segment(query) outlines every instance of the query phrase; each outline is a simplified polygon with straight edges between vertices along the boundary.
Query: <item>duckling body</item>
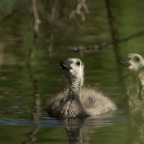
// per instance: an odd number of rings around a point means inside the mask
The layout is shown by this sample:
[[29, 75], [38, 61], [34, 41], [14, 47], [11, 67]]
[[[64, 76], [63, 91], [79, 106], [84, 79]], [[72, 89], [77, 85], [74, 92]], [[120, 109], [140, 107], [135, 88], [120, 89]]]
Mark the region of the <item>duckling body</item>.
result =
[[57, 96], [50, 100], [48, 104], [47, 109], [48, 114], [52, 117], [83, 117], [87, 116], [100, 114], [109, 112], [117, 109], [116, 105], [108, 98], [106, 97], [101, 93], [94, 89], [90, 88], [85, 88], [81, 87], [83, 86], [84, 77], [83, 79], [84, 73], [84, 66], [81, 60], [76, 58], [71, 58], [61, 63], [61, 65], [63, 69], [65, 75], [68, 80], [69, 84], [69, 89], [64, 91], [64, 92], [59, 93]]
[[142, 106], [141, 105], [141, 101], [140, 97], [139, 93], [140, 95], [140, 90], [138, 84], [137, 86], [136, 81], [134, 85], [133, 85], [129, 88], [128, 89], [125, 95], [124, 96], [122, 101], [123, 107], [130, 110], [130, 109], [134, 109], [134, 108]]
[[[80, 98], [81, 104], [83, 111], [82, 115], [80, 116], [90, 116], [105, 113], [109, 113], [107, 112], [113, 111], [117, 109], [117, 107], [114, 102], [112, 102], [109, 98], [105, 96], [100, 92], [95, 89], [91, 88], [83, 87], [81, 90], [81, 94]], [[60, 117], [60, 114], [59, 109], [61, 104], [62, 106], [65, 102], [68, 95], [68, 90], [66, 90], [60, 93], [55, 97], [50, 100], [47, 106], [47, 111], [49, 115], [49, 116], [54, 117]]]
[[85, 112], [88, 116], [93, 115], [101, 114], [103, 113], [107, 113], [109, 112], [117, 109], [116, 105], [107, 97], [97, 90], [92, 88], [88, 88], [84, 87], [86, 88], [82, 88], [81, 93], [81, 97], [80, 97], [83, 108]]

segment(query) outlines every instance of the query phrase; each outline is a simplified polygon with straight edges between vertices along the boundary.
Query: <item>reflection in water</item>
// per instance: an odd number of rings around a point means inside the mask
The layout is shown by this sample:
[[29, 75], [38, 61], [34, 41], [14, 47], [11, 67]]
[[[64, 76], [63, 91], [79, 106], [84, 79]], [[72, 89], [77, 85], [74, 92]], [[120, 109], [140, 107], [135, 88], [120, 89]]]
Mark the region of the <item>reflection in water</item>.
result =
[[136, 109], [130, 112], [129, 128], [130, 133], [129, 138], [129, 142], [127, 143], [132, 144], [143, 144], [144, 142], [144, 108], [134, 108]]
[[1, 75], [2, 68], [3, 62], [3, 58], [4, 56], [3, 57], [4, 53], [4, 47], [5, 47], [3, 39], [2, 30], [1, 28], [0, 30], [0, 77]]
[[33, 120], [37, 123], [39, 123], [39, 121], [41, 114], [40, 109], [41, 111], [41, 99], [40, 101], [41, 96], [40, 91], [38, 86], [38, 82], [35, 76], [32, 65], [29, 63], [29, 69], [30, 75], [34, 90], [34, 94], [35, 100], [34, 98], [35, 107], [33, 115]]
[[[89, 117], [85, 119], [66, 119], [62, 120], [62, 122], [65, 126], [66, 132], [69, 139], [69, 143], [72, 144], [92, 144], [92, 142], [91, 141], [93, 136], [97, 137], [97, 140], [100, 136], [100, 140], [101, 139], [105, 138], [101, 136], [105, 136], [106, 141], [108, 139], [107, 135], [99, 135], [97, 132], [106, 133], [104, 132], [108, 133], [104, 130], [104, 131], [99, 130], [109, 126], [110, 126], [110, 129], [108, 131], [113, 135], [108, 135], [110, 137], [113, 137], [113, 140], [110, 138], [110, 140], [115, 143], [122, 144], [143, 144], [144, 142], [144, 109], [142, 108], [136, 108], [132, 110], [134, 111], [130, 111], [128, 117], [128, 122], [124, 123], [129, 126], [128, 129], [128, 134], [127, 131], [126, 131], [121, 130], [124, 129], [121, 127], [122, 129], [115, 129], [115, 131], [111, 131], [112, 125], [115, 125], [118, 121], [120, 122], [118, 125], [122, 122], [123, 122], [123, 125], [126, 118], [122, 119], [122, 116], [118, 117], [114, 117], [111, 115], [103, 116], [95, 118], [96, 117]], [[126, 139], [124, 140], [120, 140], [120, 139], [114, 142], [114, 136], [120, 134], [120, 138], [122, 137], [122, 132], [126, 137]], [[103, 143], [105, 142], [98, 141], [98, 143]], [[111, 143], [111, 141], [107, 142], [109, 144]]]
[[[27, 74], [23, 65], [23, 61], [26, 57], [27, 49], [31, 43], [31, 37], [32, 33], [31, 20], [29, 10], [29, 0], [21, 0], [21, 2], [8, 0], [1, 0], [0, 5], [1, 16], [0, 41], [0, 73], [3, 67], [3, 75], [8, 78], [5, 80], [0, 79], [1, 86], [0, 88], [1, 92], [0, 96], [1, 104], [1, 118], [6, 124], [1, 123], [0, 143], [12, 143], [17, 144], [19, 138], [20, 141], [24, 141], [26, 132], [29, 135], [26, 143], [36, 142], [36, 134], [39, 130], [39, 125], [44, 124], [40, 119], [41, 116], [40, 111], [40, 96], [41, 96], [36, 77], [34, 75], [34, 71], [31, 64], [29, 67], [31, 78], [33, 85], [35, 101], [35, 109], [33, 114], [33, 118], [36, 124], [34, 130], [30, 127], [34, 125], [28, 120], [21, 121], [29, 126], [18, 126], [22, 116], [15, 113], [19, 112], [24, 113], [24, 117], [27, 117], [27, 112], [31, 110], [31, 104], [32, 98], [28, 97], [31, 93], [31, 90], [29, 86], [29, 79], [27, 79]], [[50, 27], [49, 21], [44, 23], [45, 16], [49, 19], [50, 11], [54, 2], [53, 0], [47, 1], [41, 0], [37, 2], [43, 2], [44, 8], [39, 5], [38, 9], [43, 9], [45, 13], [40, 15], [43, 22], [41, 29], [43, 32], [43, 39], [47, 39], [50, 34], [52, 39], [48, 43], [54, 42], [56, 55], [48, 62], [46, 58], [48, 54], [41, 48], [46, 46], [45, 43], [41, 42], [38, 59], [35, 59], [37, 68], [40, 73], [40, 77], [39, 79], [45, 87], [43, 87], [43, 101], [51, 97], [56, 91], [60, 89], [59, 84], [61, 80], [57, 78], [57, 72], [54, 65], [52, 63], [63, 57], [71, 56], [72, 54], [66, 51], [65, 47], [82, 45], [87, 48], [96, 43], [101, 44], [101, 47], [111, 48], [112, 43], [109, 34], [109, 28], [107, 28], [107, 18], [105, 12], [106, 9], [104, 1], [96, 1], [94, 0], [90, 1], [86, 0], [90, 12], [87, 16], [87, 21], [82, 23], [78, 21], [78, 16], [74, 23], [74, 25], [64, 17], [53, 21], [53, 31]], [[143, 10], [143, 2], [138, 3], [137, 1], [133, 1], [133, 5], [128, 8], [126, 7], [132, 2], [129, 0], [127, 1], [121, 1], [113, 2], [117, 5], [112, 5], [112, 9], [117, 23], [118, 21], [118, 29], [120, 36], [118, 43], [123, 53], [133, 50], [138, 52], [142, 52], [143, 41], [143, 37], [144, 32], [140, 32], [137, 36], [136, 33], [142, 30], [142, 20], [144, 16], [142, 12]], [[114, 58], [112, 57], [113, 53], [111, 49], [109, 51], [97, 53], [86, 53], [84, 58], [89, 67], [85, 70], [88, 74], [87, 81], [92, 84], [97, 80], [96, 86], [105, 87], [107, 90], [107, 87], [116, 88], [116, 86], [114, 82], [117, 74], [114, 65]], [[66, 129], [70, 142], [84, 143], [85, 142], [90, 143], [91, 133], [93, 133], [95, 128], [89, 124], [93, 125], [93, 122], [92, 122], [87, 119], [69, 122], [62, 122], [66, 125]], [[139, 109], [135, 114], [130, 114], [130, 136], [129, 143], [143, 143], [143, 110]], [[63, 135], [56, 130], [59, 126], [54, 123], [53, 119], [49, 124], [44, 126], [47, 128], [42, 128], [41, 131], [45, 134], [44, 129], [48, 131], [52, 128], [54, 131], [50, 137], [49, 141], [38, 134], [40, 139], [38, 143], [53, 143], [52, 139], [55, 138], [56, 133], [59, 133], [60, 137]], [[109, 139], [106, 143], [111, 144], [109, 143], [123, 144], [119, 138], [116, 143], [112, 141], [116, 138], [112, 136], [116, 133], [120, 136], [123, 134], [128, 136], [125, 123], [121, 125], [117, 125], [111, 134]], [[5, 64], [2, 68], [3, 62], [3, 50], [5, 50]], [[20, 94], [23, 98], [19, 100], [12, 98]], [[103, 134], [100, 138], [103, 139], [103, 135], [107, 135], [110, 131], [103, 130]], [[21, 61], [20, 69], [18, 69], [17, 61], [19, 60], [19, 56]], [[44, 59], [44, 63], [38, 62], [40, 57]], [[57, 143], [64, 143], [64, 139], [60, 139]], [[120, 92], [117, 90], [111, 91], [114, 94]], [[47, 82], [49, 81], [49, 89], [46, 88]], [[100, 121], [102, 122], [102, 126], [104, 126], [103, 117]], [[56, 9], [58, 13], [59, 11], [59, 3]], [[61, 55], [61, 50], [65, 51], [66, 53]], [[46, 76], [49, 80], [44, 81], [43, 80]], [[14, 106], [18, 106], [18, 112], [17, 109], [13, 109]], [[2, 43], [2, 34], [3, 34], [4, 43]], [[10, 121], [6, 123], [7, 120], [10, 116]], [[48, 30], [45, 30], [44, 26], [45, 24]], [[119, 43], [128, 41], [129, 42], [121, 44]], [[33, 4], [33, 9], [37, 8]], [[136, 17], [136, 22], [132, 19]], [[94, 46], [97, 50], [98, 45]], [[66, 0], [62, 0], [61, 2], [66, 2]], [[96, 142], [100, 144], [105, 142]], [[23, 105], [27, 107], [23, 109]], [[12, 125], [15, 123], [13, 127], [8, 125]], [[63, 10], [64, 13], [64, 6], [62, 6]], [[95, 119], [94, 122], [99, 121]], [[68, 10], [68, 13], [72, 10]], [[30, 0], [34, 3], [35, 1]], [[59, 26], [61, 24], [64, 26]], [[47, 32], [47, 36], [45, 36]]]
[[[111, 34], [113, 47], [113, 50], [115, 54], [115, 57], [116, 61], [120, 59], [121, 56], [120, 51], [119, 45], [118, 43], [119, 39], [118, 30], [117, 24], [115, 19], [114, 14], [112, 11], [112, 4], [111, 0], [105, 0], [106, 4], [106, 6], [108, 18], [109, 23], [110, 27]], [[115, 66], [117, 66], [117, 70], [119, 79], [122, 79], [123, 77], [123, 72], [122, 68], [118, 65]], [[123, 81], [121, 84], [122, 89], [125, 90], [125, 84]]]
[[107, 122], [108, 118], [112, 118], [112, 115], [110, 114], [104, 114], [102, 115], [92, 116], [85, 118], [82, 119], [78, 118], [66, 118], [62, 120], [62, 122], [65, 126], [66, 132], [68, 136], [69, 140], [69, 143], [72, 144], [83, 144], [87, 143], [86, 144], [90, 143], [91, 137], [93, 134], [96, 128], [101, 128], [105, 126], [109, 125], [108, 120]]
[[77, 118], [73, 119], [73, 118], [69, 119], [65, 119], [63, 122], [65, 125], [66, 132], [68, 136], [69, 140], [69, 143], [72, 144], [73, 143], [74, 144], [78, 143], [81, 144], [82, 142], [81, 132], [81, 128], [80, 123], [81, 125], [81, 120]]
[[[40, 124], [41, 108], [41, 99], [40, 101], [41, 96], [39, 88], [37, 79], [36, 79], [32, 64], [33, 58], [35, 54], [36, 45], [38, 40], [37, 37], [38, 39], [39, 31], [39, 26], [40, 20], [38, 14], [36, 2], [36, 0], [32, 0], [33, 15], [34, 21], [34, 31], [33, 44], [30, 50], [29, 54], [28, 65], [30, 76], [32, 83], [34, 91], [34, 95], [35, 99], [34, 98], [35, 103], [35, 107], [32, 117], [33, 115], [33, 119], [36, 124]], [[36, 141], [36, 135], [35, 137], [36, 133], [40, 130], [40, 127], [38, 126], [36, 126], [29, 136], [30, 137], [28, 141], [23, 144], [28, 144], [32, 143]]]
[[40, 91], [38, 86], [38, 82], [35, 76], [34, 71], [32, 65], [32, 64], [29, 60], [29, 69], [30, 75], [34, 90], [34, 97], [35, 97], [34, 101], [35, 105], [34, 112], [33, 111], [32, 117], [35, 123], [38, 124], [32, 131], [29, 136], [29, 140], [23, 144], [28, 144], [32, 143], [36, 141], [36, 136], [35, 136], [38, 131], [40, 130], [40, 127], [38, 125], [40, 124], [41, 110], [41, 99], [40, 101], [41, 96]]
[[34, 130], [33, 129], [29, 136], [29, 140], [28, 141], [23, 143], [24, 144], [30, 144], [36, 142], [36, 138], [37, 140], [36, 135], [40, 129], [40, 127], [35, 127]]
[[33, 86], [34, 90], [35, 104], [35, 112], [33, 114], [33, 118], [35, 122], [39, 123], [40, 113], [40, 96], [41, 98], [40, 91], [38, 86], [38, 82], [35, 76], [32, 64], [33, 58], [35, 54], [36, 45], [38, 40], [39, 32], [39, 24], [40, 22], [37, 9], [36, 0], [32, 0], [33, 15], [34, 23], [34, 29], [33, 44], [30, 50], [28, 60], [28, 64], [30, 76]]
[[39, 131], [40, 127], [38, 126], [40, 124], [41, 110], [41, 99], [40, 101], [41, 96], [40, 91], [38, 86], [38, 82], [35, 76], [31, 61], [29, 61], [29, 69], [30, 75], [34, 90], [34, 95], [35, 99], [34, 100], [35, 106], [34, 111], [32, 117], [35, 123], [38, 124], [37, 126], [36, 124], [36, 126], [29, 136], [30, 137], [28, 141], [23, 144], [28, 144], [32, 143], [36, 141], [36, 137], [35, 136], [38, 131]]
[[[31, 64], [29, 62], [29, 70], [33, 86], [34, 90], [35, 104], [35, 108], [32, 116], [34, 121], [36, 124], [40, 124], [40, 119], [41, 113], [40, 109], [41, 111], [41, 104], [40, 106], [41, 100], [40, 102], [41, 95], [39, 89], [37, 80], [34, 74], [33, 68]], [[32, 131], [29, 136], [29, 140], [23, 144], [28, 144], [32, 143], [36, 141], [36, 136], [35, 136], [40, 129], [40, 126], [37, 125]]]

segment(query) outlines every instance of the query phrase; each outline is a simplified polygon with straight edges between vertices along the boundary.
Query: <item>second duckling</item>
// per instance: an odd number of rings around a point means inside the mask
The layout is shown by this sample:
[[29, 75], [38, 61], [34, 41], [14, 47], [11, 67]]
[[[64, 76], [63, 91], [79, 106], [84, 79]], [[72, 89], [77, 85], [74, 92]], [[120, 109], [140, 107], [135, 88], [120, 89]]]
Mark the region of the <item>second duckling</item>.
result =
[[142, 100], [144, 97], [144, 58], [140, 55], [135, 53], [131, 53], [127, 55], [127, 57], [121, 59], [120, 63], [124, 66], [126, 67], [132, 72], [135, 79], [135, 81], [131, 87], [129, 89], [126, 94], [125, 96], [124, 94], [123, 102], [124, 106], [129, 108], [130, 109], [137, 108], [141, 106], [142, 104]]

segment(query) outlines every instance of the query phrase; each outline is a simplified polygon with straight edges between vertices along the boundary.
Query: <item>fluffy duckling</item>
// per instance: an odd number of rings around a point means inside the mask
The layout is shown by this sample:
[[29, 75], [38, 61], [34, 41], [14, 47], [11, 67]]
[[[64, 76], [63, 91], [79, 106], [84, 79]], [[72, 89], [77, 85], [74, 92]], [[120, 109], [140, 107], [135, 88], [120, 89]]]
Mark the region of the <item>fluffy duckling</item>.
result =
[[68, 58], [68, 59], [62, 62], [60, 62], [60, 64], [68, 81], [69, 85], [69, 89], [64, 91], [60, 93], [55, 97], [48, 103], [47, 110], [48, 114], [52, 117], [81, 117], [99, 114], [106, 113], [117, 109], [116, 105], [109, 99], [106, 97], [101, 93], [94, 89], [90, 88], [82, 88], [84, 80], [84, 65], [82, 61], [80, 59], [76, 58]]
[[131, 72], [133, 72], [134, 75], [136, 79], [135, 78], [135, 82], [134, 85], [130, 88], [126, 94], [125, 98], [124, 96], [124, 102], [126, 107], [127, 105], [130, 109], [133, 108], [141, 106], [142, 100], [142, 99], [144, 96], [144, 59], [141, 55], [137, 54], [130, 53], [126, 58], [121, 59], [120, 63], [124, 66], [128, 68]]

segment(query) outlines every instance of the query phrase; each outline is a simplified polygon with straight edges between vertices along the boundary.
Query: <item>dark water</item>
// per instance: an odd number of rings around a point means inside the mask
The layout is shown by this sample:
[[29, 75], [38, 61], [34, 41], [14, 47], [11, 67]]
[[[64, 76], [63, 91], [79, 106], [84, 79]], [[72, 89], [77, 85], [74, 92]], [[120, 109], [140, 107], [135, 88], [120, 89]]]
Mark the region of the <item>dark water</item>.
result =
[[[144, 144], [143, 114], [140, 110], [132, 115], [127, 115], [120, 107], [115, 113], [83, 119], [60, 120], [60, 119], [49, 118], [44, 110], [47, 102], [51, 98], [66, 87], [66, 82], [59, 64], [60, 61], [68, 57], [79, 57], [84, 61], [85, 67], [85, 85], [95, 87], [100, 90], [118, 104], [126, 89], [126, 85], [129, 85], [129, 79], [119, 82], [120, 76], [125, 74], [127, 72], [119, 67], [116, 56], [112, 48], [106, 48], [103, 50], [96, 52], [84, 52], [83, 56], [79, 53], [74, 53], [68, 50], [69, 47], [78, 47], [82, 46], [86, 47], [90, 47], [96, 44], [102, 44], [111, 41], [111, 35], [107, 17], [105, 1], [98, 1], [90, 0], [88, 3], [90, 13], [86, 15], [86, 21], [83, 21], [79, 18], [75, 20], [68, 20], [66, 16], [61, 19], [57, 19], [56, 23], [65, 24], [61, 27], [55, 24], [50, 26], [50, 24], [45, 22], [41, 13], [40, 18], [42, 19], [41, 30], [41, 37], [37, 43], [34, 57], [30, 68], [28, 64], [28, 55], [33, 43], [33, 19], [31, 15], [31, 7], [29, 1], [25, 1], [19, 2], [16, 0], [12, 2], [9, 0], [1, 0], [0, 5], [0, 144], [28, 144], [32, 143], [41, 144], [47, 143], [53, 144], [66, 143], [83, 144], [87, 143], [94, 144]], [[144, 17], [143, 12], [143, 1], [138, 2], [135, 0], [130, 0], [126, 1], [122, 0], [122, 1], [112, 3], [114, 13], [116, 17], [117, 27], [120, 39], [139, 33], [143, 30]], [[140, 37], [139, 35], [131, 39], [119, 44], [119, 54], [124, 55], [131, 52], [143, 54], [144, 38], [143, 33]], [[51, 43], [53, 47], [52, 56], [50, 58], [49, 50]], [[50, 14], [52, 2], [50, 2], [48, 6], [48, 11], [46, 15]], [[53, 37], [53, 42], [49, 41], [51, 36]]]
[[[76, 54], [68, 54], [70, 53], [56, 56], [50, 59], [49, 58], [39, 62], [41, 64], [37, 67], [35, 63], [34, 65], [35, 71], [34, 75], [37, 80], [37, 84], [40, 91], [36, 93], [36, 90], [33, 86], [33, 82], [31, 81], [29, 71], [26, 62], [19, 62], [22, 64], [13, 64], [9, 63], [3, 65], [0, 82], [1, 84], [0, 91], [1, 89], [1, 94], [0, 98], [1, 102], [0, 107], [0, 126], [1, 130], [0, 135], [0, 141], [3, 143], [32, 143], [32, 141], [36, 141], [36, 143], [67, 143], [71, 140], [71, 143], [110, 143], [120, 143], [118, 144], [126, 143], [129, 137], [129, 121], [127, 117], [121, 109], [111, 114], [89, 118], [81, 120], [64, 120], [55, 119], [48, 117], [44, 109], [47, 101], [52, 97], [56, 95], [59, 91], [63, 90], [66, 85], [66, 81], [62, 73], [62, 71], [58, 63], [61, 60], [68, 56], [72, 57]], [[88, 53], [82, 58], [85, 64], [85, 85], [90, 86], [96, 87], [104, 92], [107, 96], [112, 98], [116, 103], [123, 92], [118, 81], [115, 59], [112, 51], [104, 51], [99, 53]], [[36, 94], [37, 93], [40, 93], [40, 97], [41, 105], [36, 109], [37, 105], [35, 104]], [[41, 113], [41, 116], [37, 118], [31, 118], [34, 117], [34, 113]], [[79, 57], [77, 54], [75, 57]]]

